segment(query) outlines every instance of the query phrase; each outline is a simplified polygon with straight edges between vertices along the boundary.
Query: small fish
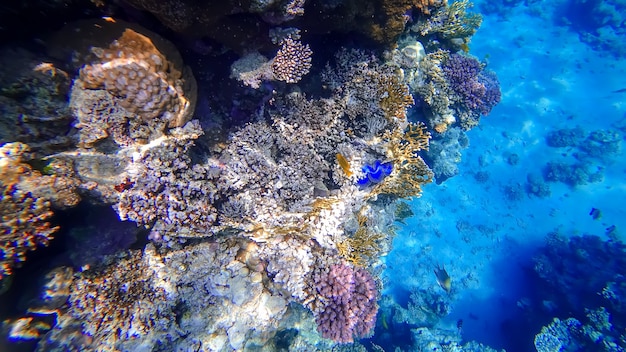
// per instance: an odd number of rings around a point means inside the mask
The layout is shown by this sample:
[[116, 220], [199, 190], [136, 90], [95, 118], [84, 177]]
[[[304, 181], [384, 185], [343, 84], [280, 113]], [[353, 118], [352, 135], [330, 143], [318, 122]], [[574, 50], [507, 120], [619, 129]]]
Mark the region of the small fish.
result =
[[343, 170], [345, 174], [349, 177], [351, 177], [353, 173], [352, 173], [350, 164], [346, 158], [341, 154], [337, 152], [336, 157], [337, 161], [339, 165]]
[[626, 88], [621, 88], [623, 89], [619, 89], [617, 90], [611, 92], [613, 93], [626, 93]]
[[451, 279], [444, 267], [439, 265], [434, 269], [434, 273], [436, 276], [437, 281], [440, 287], [445, 290], [448, 294], [451, 292]]
[[387, 330], [389, 329], [386, 313], [385, 314], [384, 310], [381, 316], [381, 322], [384, 329]]
[[589, 214], [594, 220], [596, 220], [600, 219], [602, 215], [600, 210], [596, 208], [592, 208]]
[[606, 235], [610, 236], [615, 235], [617, 229], [615, 225], [612, 225], [606, 228]]

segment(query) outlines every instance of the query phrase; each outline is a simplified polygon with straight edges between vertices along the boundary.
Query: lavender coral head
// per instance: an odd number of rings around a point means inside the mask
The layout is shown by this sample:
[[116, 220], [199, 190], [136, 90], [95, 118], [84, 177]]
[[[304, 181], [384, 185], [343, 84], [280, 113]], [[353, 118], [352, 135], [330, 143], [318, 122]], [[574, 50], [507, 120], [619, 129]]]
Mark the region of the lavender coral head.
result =
[[331, 266], [329, 271], [315, 276], [315, 284], [320, 308], [316, 314], [316, 319], [318, 330], [324, 337], [340, 343], [352, 343], [354, 337], [361, 337], [367, 335], [375, 325], [376, 316], [378, 308], [376, 301], [377, 295], [377, 289], [373, 278], [365, 269], [352, 267], [346, 264], [336, 264]]
[[461, 102], [466, 108], [480, 112], [484, 115], [488, 114], [491, 110], [500, 100], [501, 95], [498, 79], [492, 71], [483, 71], [483, 66], [476, 58], [458, 54], [451, 54], [442, 67], [445, 76], [452, 90], [461, 98]]

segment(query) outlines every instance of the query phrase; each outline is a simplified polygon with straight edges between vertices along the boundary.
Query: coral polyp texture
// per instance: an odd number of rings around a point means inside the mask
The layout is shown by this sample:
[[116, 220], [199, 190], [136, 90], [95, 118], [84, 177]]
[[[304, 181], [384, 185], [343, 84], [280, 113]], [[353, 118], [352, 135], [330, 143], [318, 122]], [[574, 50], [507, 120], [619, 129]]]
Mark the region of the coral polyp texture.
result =
[[281, 47], [275, 56], [270, 60], [257, 52], [252, 52], [235, 61], [231, 66], [231, 77], [240, 81], [245, 85], [256, 89], [260, 88], [262, 81], [282, 81], [288, 83], [297, 83], [308, 73], [311, 67], [312, 55], [313, 53], [308, 44], [305, 45], [295, 38], [299, 37], [299, 30], [294, 33], [287, 32], [286, 37], [282, 38], [275, 38], [281, 43]]
[[317, 300], [311, 303], [315, 312], [318, 329], [322, 336], [337, 342], [346, 343], [353, 342], [355, 337], [364, 337], [370, 333], [375, 324], [377, 309], [377, 291], [375, 282], [369, 272], [361, 268], [354, 268], [345, 264], [334, 264], [326, 271], [315, 274], [314, 278]]
[[[83, 89], [104, 89], [115, 97], [120, 106], [144, 121], [159, 119], [167, 127], [181, 127], [192, 117], [195, 104], [195, 82], [188, 77], [183, 81], [183, 73], [169, 61], [155, 46], [149, 38], [130, 29], [126, 29], [120, 38], [116, 40], [107, 48], [96, 48], [92, 50], [99, 60], [83, 67], [80, 72], [79, 79], [75, 84], [82, 84]], [[190, 85], [189, 89], [185, 90], [184, 84]]]

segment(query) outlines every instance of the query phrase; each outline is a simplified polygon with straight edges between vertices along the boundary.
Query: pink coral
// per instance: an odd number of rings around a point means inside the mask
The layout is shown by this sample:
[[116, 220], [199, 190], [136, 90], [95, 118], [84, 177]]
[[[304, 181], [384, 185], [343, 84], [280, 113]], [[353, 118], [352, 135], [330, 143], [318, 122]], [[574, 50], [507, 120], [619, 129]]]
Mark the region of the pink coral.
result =
[[370, 333], [375, 324], [378, 307], [376, 302], [377, 296], [377, 289], [373, 278], [369, 272], [362, 268], [354, 268], [346, 264], [336, 264], [331, 266], [329, 271], [314, 276], [317, 295], [316, 321], [318, 325], [318, 330], [324, 337], [340, 343], [352, 343], [354, 337], [362, 337]]

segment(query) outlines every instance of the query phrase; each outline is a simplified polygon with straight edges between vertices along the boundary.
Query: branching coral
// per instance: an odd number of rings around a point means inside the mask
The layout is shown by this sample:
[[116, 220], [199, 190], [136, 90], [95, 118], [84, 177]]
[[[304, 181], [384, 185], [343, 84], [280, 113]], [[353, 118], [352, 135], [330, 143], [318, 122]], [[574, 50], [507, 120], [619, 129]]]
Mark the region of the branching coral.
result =
[[428, 142], [430, 138], [430, 133], [426, 131], [425, 125], [421, 124], [416, 125], [411, 123], [407, 126], [407, 130], [401, 133], [398, 129], [386, 134], [388, 141], [388, 158], [394, 162], [394, 171], [380, 184], [375, 187], [372, 191], [372, 195], [379, 194], [393, 194], [402, 198], [406, 197], [419, 196], [421, 193], [421, 186], [432, 181], [433, 174], [421, 157], [417, 153], [428, 148]]
[[432, 8], [446, 3], [446, 0], [380, 0], [378, 5], [380, 6], [384, 15], [384, 24], [374, 23], [370, 29], [372, 37], [379, 42], [389, 44], [394, 42], [404, 29], [405, 25], [409, 19], [406, 15], [413, 10], [417, 12], [414, 16], [430, 15]]
[[231, 66], [231, 77], [240, 81], [245, 85], [256, 89], [260, 88], [262, 81], [283, 81], [287, 83], [297, 83], [308, 73], [312, 65], [311, 62], [313, 53], [308, 44], [304, 45], [298, 40], [299, 34], [287, 33], [285, 38], [276, 39], [281, 43], [281, 47], [274, 58], [269, 60], [257, 52], [252, 52], [235, 61]]
[[48, 220], [52, 215], [49, 202], [41, 198], [35, 198], [31, 193], [20, 190], [15, 184], [9, 185], [0, 182], [0, 211], [2, 215], [0, 225], [0, 281], [10, 275], [14, 266], [26, 260], [26, 253], [48, 243], [52, 238], [52, 234], [57, 231], [58, 227], [50, 225]]
[[453, 54], [442, 64], [442, 69], [452, 91], [457, 95], [456, 101], [464, 106], [468, 110], [475, 111], [486, 116], [496, 104], [500, 102], [500, 88], [496, 75], [488, 71], [484, 71], [484, 67], [476, 58], [458, 54]]
[[382, 251], [382, 246], [381, 241], [387, 238], [386, 234], [372, 228], [367, 224], [368, 220], [366, 216], [358, 214], [357, 219], [359, 227], [355, 233], [343, 241], [337, 244], [340, 255], [354, 265], [360, 266], [364, 266], [370, 261], [379, 256]]
[[304, 45], [300, 42], [287, 37], [283, 42], [281, 48], [273, 60], [271, 66], [275, 79], [289, 83], [295, 83], [301, 80], [302, 76], [306, 75], [311, 67], [311, 60], [312, 52], [308, 45]]
[[0, 147], [0, 211], [2, 215], [0, 226], [0, 279], [9, 275], [13, 266], [17, 263], [23, 262], [27, 252], [35, 249], [40, 245], [47, 245], [53, 234], [58, 228], [50, 225], [47, 221], [52, 215], [51, 207], [64, 208], [76, 205], [81, 200], [76, 191], [76, 183], [67, 177], [43, 175], [26, 163], [29, 150], [27, 145], [20, 143], [9, 143]]
[[151, 278], [155, 273], [153, 268], [143, 259], [141, 252], [130, 252], [127, 257], [122, 259], [114, 265], [104, 269], [85, 272], [74, 280], [68, 302], [68, 316], [81, 323], [83, 332], [91, 336], [90, 346], [98, 346], [98, 350], [107, 351], [121, 350], [120, 345], [131, 343], [135, 339], [159, 331], [168, 330], [174, 318], [172, 308], [173, 302], [169, 300], [164, 289], [156, 286]]
[[410, 29], [424, 37], [435, 35], [441, 40], [463, 39], [461, 48], [466, 49], [463, 45], [467, 45], [468, 40], [476, 31], [480, 26], [482, 22], [482, 15], [473, 13], [467, 13], [467, 9], [473, 6], [468, 0], [453, 1], [448, 6], [440, 7], [428, 18], [424, 21], [420, 21]]
[[387, 119], [391, 121], [394, 119], [405, 120], [406, 118], [406, 110], [415, 103], [409, 91], [409, 87], [405, 84], [401, 83], [396, 75], [382, 75], [380, 78], [379, 85], [380, 105], [384, 112]]

